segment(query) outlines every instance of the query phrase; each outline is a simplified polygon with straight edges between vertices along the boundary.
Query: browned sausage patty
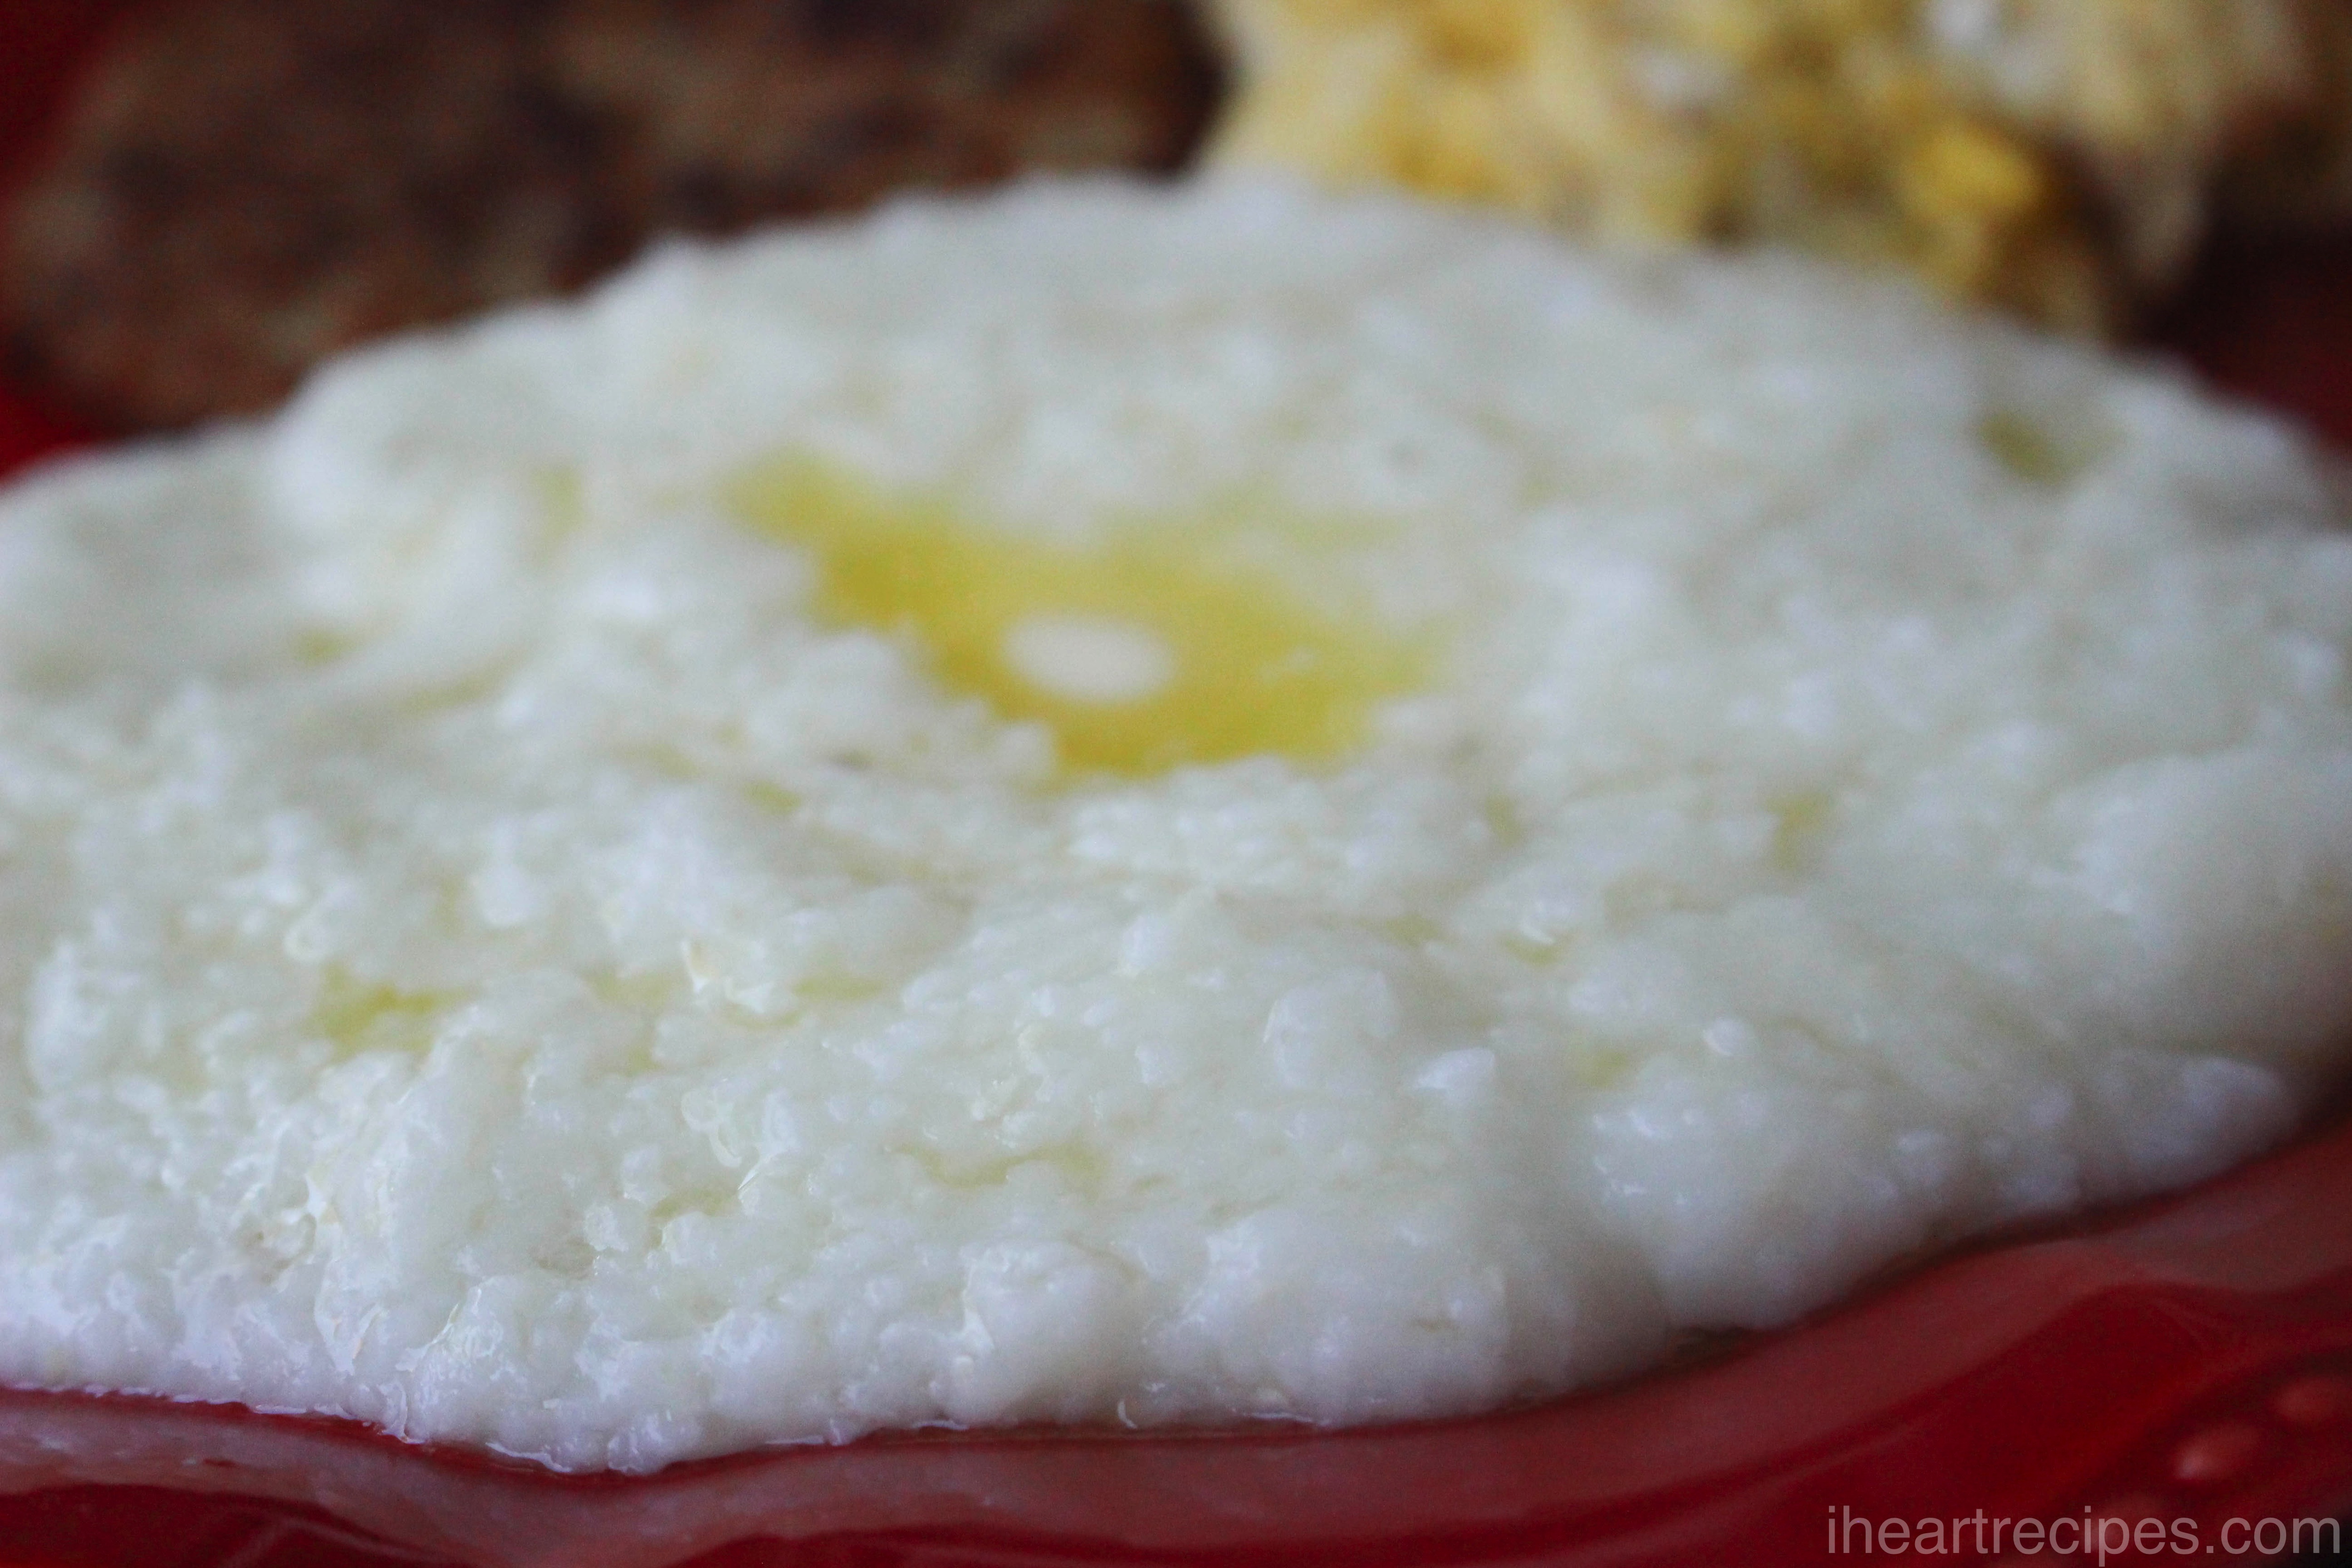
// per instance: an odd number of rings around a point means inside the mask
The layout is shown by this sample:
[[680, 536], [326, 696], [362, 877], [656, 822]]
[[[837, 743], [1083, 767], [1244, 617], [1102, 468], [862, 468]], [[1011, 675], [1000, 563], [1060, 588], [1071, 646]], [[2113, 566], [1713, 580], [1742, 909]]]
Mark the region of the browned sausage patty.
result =
[[8, 374], [109, 424], [164, 426], [272, 405], [321, 356], [379, 333], [593, 280], [663, 231], [722, 234], [767, 218], [852, 210], [899, 188], [977, 186], [1031, 170], [1174, 169], [1191, 154], [1215, 104], [1218, 68], [1211, 47], [1182, 0], [176, 0], [128, 27], [96, 68], [47, 166], [12, 210], [0, 280]]

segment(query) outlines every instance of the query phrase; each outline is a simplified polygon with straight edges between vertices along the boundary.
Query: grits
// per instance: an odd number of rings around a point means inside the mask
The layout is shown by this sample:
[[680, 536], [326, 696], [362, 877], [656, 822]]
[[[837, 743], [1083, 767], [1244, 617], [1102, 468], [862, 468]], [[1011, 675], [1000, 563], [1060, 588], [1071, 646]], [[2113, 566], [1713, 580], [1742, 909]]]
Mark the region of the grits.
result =
[[581, 306], [530, 310], [339, 363], [275, 421], [48, 468], [0, 503], [0, 1383], [129, 1389], [344, 1415], [574, 1467], [640, 1469], [751, 1445], [936, 1422], [1390, 1419], [1486, 1407], [1653, 1363], [1681, 1329], [1783, 1323], [1899, 1257], [1990, 1226], [2191, 1183], [2283, 1136], [2352, 1043], [2352, 543], [2298, 439], [2179, 384], [1796, 261], [1609, 261], [1459, 213], [1214, 183], [1174, 193], [1067, 185], [656, 259]]

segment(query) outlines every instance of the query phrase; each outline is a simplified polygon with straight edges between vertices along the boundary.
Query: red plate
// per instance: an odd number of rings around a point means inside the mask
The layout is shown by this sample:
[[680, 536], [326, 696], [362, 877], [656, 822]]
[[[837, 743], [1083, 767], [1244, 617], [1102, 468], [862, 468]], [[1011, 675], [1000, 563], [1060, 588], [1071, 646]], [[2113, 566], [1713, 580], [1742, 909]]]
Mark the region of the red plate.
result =
[[[1942, 1262], [1792, 1329], [1624, 1387], [1481, 1419], [1332, 1435], [1280, 1427], [1180, 1436], [1058, 1432], [896, 1437], [687, 1467], [649, 1481], [563, 1479], [467, 1455], [408, 1448], [348, 1426], [139, 1401], [0, 1394], [0, 1568], [294, 1568], [299, 1565], [479, 1564], [483, 1568], [748, 1568], [766, 1564], [1549, 1564], [1811, 1563], [1850, 1557], [1996, 1560], [2038, 1542], [2073, 1561], [2128, 1558], [2127, 1542], [2210, 1563], [2261, 1561], [2329, 1543], [2326, 1522], [2352, 1510], [2352, 1119], [2337, 1113], [2298, 1146], [2185, 1196]], [[2339, 242], [2220, 257], [2165, 335], [2219, 383], [2297, 414], [2337, 441], [2352, 443], [2352, 247]], [[22, 166], [25, 142], [111, 5], [79, 0], [0, 0], [0, 172]], [[0, 391], [0, 470], [73, 439], [74, 431]]]

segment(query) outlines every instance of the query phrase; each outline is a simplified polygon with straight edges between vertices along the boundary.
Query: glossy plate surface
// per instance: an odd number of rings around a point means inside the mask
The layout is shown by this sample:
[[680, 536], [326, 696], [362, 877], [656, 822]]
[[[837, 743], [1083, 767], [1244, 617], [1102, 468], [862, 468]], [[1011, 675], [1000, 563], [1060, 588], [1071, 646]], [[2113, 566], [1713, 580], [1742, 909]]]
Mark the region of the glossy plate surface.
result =
[[[1790, 1330], [1623, 1387], [1484, 1419], [1325, 1436], [1280, 1427], [1185, 1436], [1055, 1433], [908, 1437], [751, 1456], [634, 1481], [565, 1479], [470, 1457], [406, 1448], [352, 1427], [146, 1402], [0, 1394], [0, 1568], [292, 1568], [296, 1565], [480, 1564], [482, 1568], [750, 1568], [764, 1564], [1546, 1564], [1811, 1563], [1865, 1554], [1865, 1533], [1889, 1521], [1944, 1521], [1935, 1562], [1999, 1560], [2020, 1544], [1998, 1521], [2055, 1525], [2054, 1546], [2161, 1540], [2158, 1558], [2263, 1561], [2293, 1539], [2263, 1524], [2352, 1512], [2352, 1118], [2337, 1112], [2294, 1148], [2191, 1194], [1938, 1263]], [[2219, 384], [2294, 413], [2340, 444], [2352, 447], [2352, 244], [2273, 247], [2217, 258], [2162, 336]], [[0, 0], [0, 177], [19, 167], [68, 71], [113, 6], [79, 0]], [[80, 433], [0, 389], [0, 471], [76, 440]]]

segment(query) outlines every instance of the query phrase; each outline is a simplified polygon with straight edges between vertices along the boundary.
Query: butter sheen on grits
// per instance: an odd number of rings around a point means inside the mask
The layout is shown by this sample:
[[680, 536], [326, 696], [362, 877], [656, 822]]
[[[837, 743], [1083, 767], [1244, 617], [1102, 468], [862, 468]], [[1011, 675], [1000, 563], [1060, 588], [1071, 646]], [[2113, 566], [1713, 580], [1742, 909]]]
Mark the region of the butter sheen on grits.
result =
[[1897, 1258], [1991, 1226], [2184, 1184], [2280, 1139], [2340, 1074], [2352, 1037], [2352, 538], [2299, 438], [2180, 384], [1792, 258], [1606, 260], [1463, 213], [1227, 180], [1175, 190], [1062, 184], [655, 259], [579, 306], [530, 310], [339, 362], [274, 421], [56, 466], [0, 493], [0, 1384], [124, 1389], [356, 1416], [401, 1435], [630, 1471], [755, 1445], [940, 1422], [1376, 1421], [1489, 1408], [1653, 1364], [1682, 1330], [1784, 1323]]

